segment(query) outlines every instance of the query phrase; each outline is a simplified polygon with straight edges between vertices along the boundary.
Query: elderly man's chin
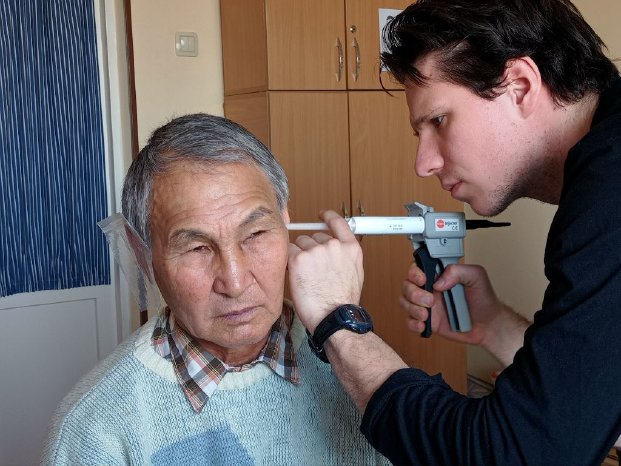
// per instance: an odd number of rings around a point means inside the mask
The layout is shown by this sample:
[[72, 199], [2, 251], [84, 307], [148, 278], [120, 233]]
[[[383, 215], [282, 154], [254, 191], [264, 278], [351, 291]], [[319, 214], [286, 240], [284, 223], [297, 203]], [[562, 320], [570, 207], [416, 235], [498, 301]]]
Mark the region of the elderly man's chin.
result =
[[278, 313], [269, 312], [262, 308], [258, 308], [254, 317], [250, 319], [246, 318], [242, 320], [229, 317], [217, 319], [215, 320], [207, 338], [205, 339], [223, 348], [232, 349], [238, 349], [247, 346], [253, 346], [265, 342], [270, 332], [273, 325], [280, 316], [280, 308]]

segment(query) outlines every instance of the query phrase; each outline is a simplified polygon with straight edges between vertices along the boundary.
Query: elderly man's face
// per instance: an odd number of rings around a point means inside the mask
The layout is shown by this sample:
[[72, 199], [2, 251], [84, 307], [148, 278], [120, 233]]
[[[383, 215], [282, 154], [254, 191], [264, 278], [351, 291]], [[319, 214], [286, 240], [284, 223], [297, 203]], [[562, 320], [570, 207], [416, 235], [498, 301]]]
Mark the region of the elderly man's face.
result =
[[254, 359], [264, 344], [273, 324], [281, 315], [287, 257], [288, 235], [285, 224], [289, 222], [288, 214], [279, 210], [272, 187], [261, 170], [250, 164], [235, 163], [206, 168], [196, 164], [180, 164], [171, 172], [156, 178], [154, 184], [151, 217], [151, 229], [153, 264], [156, 279], [164, 298], [178, 322], [208, 350], [228, 364], [237, 365]]

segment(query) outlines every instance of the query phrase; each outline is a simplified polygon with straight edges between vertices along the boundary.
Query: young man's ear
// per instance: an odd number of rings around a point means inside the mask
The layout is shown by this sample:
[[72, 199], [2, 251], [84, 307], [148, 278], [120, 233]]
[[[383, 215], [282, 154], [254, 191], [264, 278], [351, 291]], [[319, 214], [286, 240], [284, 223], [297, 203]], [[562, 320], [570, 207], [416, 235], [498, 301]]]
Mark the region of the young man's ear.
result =
[[542, 86], [541, 75], [537, 66], [533, 60], [529, 57], [518, 57], [507, 62], [502, 85], [504, 90], [520, 110], [523, 116], [527, 117], [534, 111], [537, 105], [541, 94]]

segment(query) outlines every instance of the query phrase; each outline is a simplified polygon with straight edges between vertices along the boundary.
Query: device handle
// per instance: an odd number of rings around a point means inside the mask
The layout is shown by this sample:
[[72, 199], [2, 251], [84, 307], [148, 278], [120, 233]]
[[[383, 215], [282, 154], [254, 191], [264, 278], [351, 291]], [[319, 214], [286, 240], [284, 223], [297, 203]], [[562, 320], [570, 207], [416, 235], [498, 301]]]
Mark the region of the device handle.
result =
[[[433, 293], [433, 284], [435, 280], [436, 270], [440, 262], [436, 259], [431, 257], [426, 245], [424, 243], [414, 250], [414, 258], [417, 265], [426, 275], [425, 290]], [[428, 317], [425, 322], [425, 329], [421, 332], [421, 336], [426, 338], [430, 337], [432, 333], [431, 320], [431, 308], [428, 308]]]
[[[443, 297], [451, 330], [455, 332], [466, 332], [471, 330], [471, 321], [463, 284], [459, 283], [450, 289], [443, 292]], [[450, 259], [442, 261], [431, 257], [426, 245], [423, 243], [414, 251], [414, 258], [418, 267], [425, 273], [426, 279], [424, 290], [433, 292], [433, 283], [435, 282], [436, 276], [441, 274], [444, 270], [445, 263], [456, 262]], [[432, 333], [431, 320], [431, 308], [428, 308], [428, 317], [425, 322], [425, 329], [421, 332], [421, 336], [426, 338], [430, 337]]]
[[[459, 283], [450, 289], [443, 292], [443, 295], [448, 317], [451, 330], [455, 332], [467, 332], [471, 330], [471, 322], [468, 305], [465, 296], [465, 292], [463, 284]], [[450, 264], [457, 263], [458, 258], [442, 258], [440, 261], [440, 270], [439, 274], [443, 273], [445, 267]]]
[[471, 322], [467, 302], [465, 298], [465, 292], [462, 284], [457, 284], [452, 288], [443, 292], [443, 295], [451, 330], [455, 332], [467, 332], [471, 330]]

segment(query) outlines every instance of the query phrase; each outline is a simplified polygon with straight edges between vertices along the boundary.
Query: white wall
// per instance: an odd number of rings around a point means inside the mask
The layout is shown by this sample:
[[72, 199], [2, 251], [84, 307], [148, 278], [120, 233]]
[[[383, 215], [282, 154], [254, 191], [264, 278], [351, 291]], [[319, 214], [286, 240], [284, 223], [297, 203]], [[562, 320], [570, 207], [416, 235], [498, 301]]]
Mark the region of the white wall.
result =
[[[505, 229], [483, 231], [477, 230], [470, 232], [466, 240], [466, 256], [468, 262], [482, 264], [487, 268], [494, 286], [498, 294], [504, 301], [529, 318], [540, 308], [547, 281], [543, 273], [543, 255], [548, 228], [556, 210], [555, 206], [547, 205], [531, 200], [519, 200], [498, 218], [511, 222], [512, 226]], [[589, 23], [608, 46], [608, 56], [614, 59], [621, 58], [621, 28], [618, 23], [621, 18], [621, 2], [617, 0], [573, 0], [575, 4]], [[491, 372], [498, 368], [498, 363], [480, 348], [469, 348], [468, 356], [469, 372], [484, 380], [488, 380]], [[466, 214], [469, 219], [477, 216], [467, 207]]]
[[[156, 128], [174, 117], [199, 111], [223, 116], [223, 84], [219, 8], [219, 0], [185, 0], [181, 1], [159, 0], [131, 0], [131, 6], [139, 143], [140, 147], [145, 145], [151, 132]], [[198, 57], [180, 57], [175, 54], [175, 32], [195, 32], [198, 36]]]
[[[523, 199], [516, 202], [494, 220], [511, 222], [511, 226], [506, 228], [470, 231], [465, 239], [466, 262], [485, 266], [498, 296], [505, 302], [529, 319], [540, 307], [547, 282], [543, 270], [543, 257], [548, 228], [557, 207], [527, 199]], [[499, 369], [498, 362], [480, 347], [468, 347], [468, 372], [483, 380], [491, 381], [490, 377], [493, 371]], [[466, 214], [467, 218], [479, 218], [467, 205]]]

